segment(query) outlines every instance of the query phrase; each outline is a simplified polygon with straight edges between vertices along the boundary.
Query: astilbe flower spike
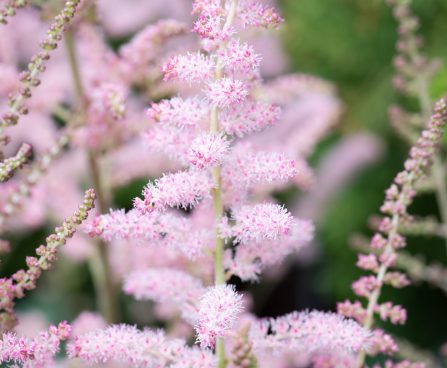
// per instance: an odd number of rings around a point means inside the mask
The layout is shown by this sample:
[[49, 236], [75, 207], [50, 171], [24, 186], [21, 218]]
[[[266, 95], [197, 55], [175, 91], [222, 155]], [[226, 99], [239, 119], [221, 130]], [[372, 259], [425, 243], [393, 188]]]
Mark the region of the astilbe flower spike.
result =
[[76, 337], [67, 347], [68, 353], [71, 358], [77, 357], [90, 364], [113, 362], [126, 364], [131, 367], [148, 368], [166, 367], [173, 368], [214, 368], [216, 363], [213, 354], [209, 352], [187, 347], [184, 341], [179, 339], [171, 340], [167, 339], [162, 331], [139, 330], [133, 326], [121, 325], [114, 325], [104, 330], [96, 330]]
[[0, 340], [0, 363], [12, 363], [27, 368], [46, 368], [54, 364], [54, 356], [58, 353], [61, 341], [67, 340], [71, 333], [71, 326], [64, 321], [55, 326], [50, 326], [49, 330], [41, 333], [35, 337], [18, 337], [15, 333], [9, 332], [3, 334]]
[[138, 300], [152, 300], [157, 302], [174, 306], [182, 313], [183, 318], [191, 323], [196, 322], [198, 309], [197, 305], [198, 301], [205, 292], [205, 288], [200, 280], [183, 271], [168, 269], [151, 269], [142, 271], [134, 271], [126, 277], [123, 288], [126, 293], [132, 295]]
[[0, 23], [3, 24], [7, 24], [8, 22], [8, 17], [13, 17], [16, 13], [18, 9], [24, 8], [29, 4], [29, 0], [9, 0], [0, 11]]
[[334, 313], [327, 313], [316, 311], [310, 312], [295, 312], [273, 319], [262, 319], [252, 324], [250, 331], [250, 339], [253, 344], [253, 350], [258, 353], [263, 354], [273, 353], [278, 354], [282, 351], [288, 351], [296, 354], [303, 353], [311, 355], [320, 352], [334, 352], [343, 353], [347, 355], [368, 349], [371, 333], [356, 322], [352, 320], [344, 318]]
[[21, 74], [22, 87], [16, 95], [12, 95], [9, 99], [9, 110], [0, 117], [0, 143], [5, 144], [8, 139], [3, 133], [6, 127], [17, 124], [20, 116], [25, 114], [29, 111], [24, 104], [25, 100], [31, 97], [32, 93], [31, 90], [40, 84], [38, 77], [46, 68], [45, 64], [50, 57], [50, 51], [56, 49], [62, 37], [63, 33], [67, 26], [74, 16], [81, 0], [68, 0], [65, 4], [60, 14], [56, 16], [53, 23], [48, 30], [46, 38], [42, 41], [41, 45], [42, 51], [33, 57], [28, 65], [27, 70]]
[[[425, 174], [425, 170], [429, 169], [438, 144], [443, 135], [443, 129], [447, 121], [447, 108], [445, 100], [441, 100], [436, 103], [435, 111], [414, 147], [410, 149], [409, 157], [404, 164], [405, 169], [397, 175], [392, 185], [386, 192], [386, 199], [380, 210], [385, 215], [379, 226], [379, 233], [374, 234], [370, 245], [372, 249], [376, 249], [380, 252], [377, 259], [361, 257], [358, 263], [361, 268], [372, 271], [373, 275], [362, 277], [352, 284], [356, 295], [367, 298], [367, 305], [366, 310], [357, 303], [352, 304], [348, 302], [339, 304], [339, 312], [351, 317], [356, 318], [367, 328], [371, 328], [374, 321], [374, 314], [378, 313], [382, 319], [389, 319], [394, 323], [403, 323], [406, 317], [406, 313], [401, 307], [386, 303], [381, 305], [378, 304], [383, 284], [387, 284], [397, 287], [405, 286], [408, 281], [398, 275], [397, 280], [395, 274], [388, 272], [389, 268], [395, 265], [398, 250], [405, 246], [405, 238], [399, 234], [399, 225], [410, 220], [407, 210], [416, 194], [415, 185]], [[356, 367], [363, 367], [364, 353], [360, 353]]]
[[46, 245], [39, 246], [36, 250], [37, 257], [26, 257], [27, 269], [18, 271], [8, 278], [5, 277], [0, 279], [0, 331], [10, 330], [15, 325], [14, 306], [14, 300], [18, 298], [24, 298], [25, 292], [35, 288], [37, 282], [43, 271], [50, 269], [57, 258], [57, 252], [59, 247], [65, 244], [67, 240], [73, 236], [78, 225], [85, 221], [90, 211], [94, 208], [95, 194], [94, 190], [90, 189], [85, 192], [83, 204], [78, 209], [72, 216], [65, 220], [62, 226], [56, 228], [54, 233], [46, 238]]
[[31, 146], [27, 144], [23, 144], [15, 156], [4, 160], [4, 161], [0, 162], [0, 182], [3, 182], [11, 178], [14, 172], [21, 167], [28, 161], [31, 154], [32, 150]]
[[236, 292], [234, 286], [230, 285], [220, 285], [212, 287], [201, 297], [198, 308], [198, 319], [195, 326], [197, 334], [197, 339], [202, 347], [209, 347], [213, 348], [217, 337], [223, 337], [233, 326], [238, 316], [242, 311], [242, 296]]
[[63, 151], [63, 149], [69, 142], [69, 134], [62, 134], [51, 148], [39, 155], [32, 164], [29, 165], [28, 169], [23, 178], [20, 179], [11, 192], [0, 206], [0, 233], [4, 232], [5, 220], [15, 214], [22, 205], [26, 198], [30, 197], [32, 190], [36, 185], [41, 177], [46, 173], [56, 158], [60, 156]]

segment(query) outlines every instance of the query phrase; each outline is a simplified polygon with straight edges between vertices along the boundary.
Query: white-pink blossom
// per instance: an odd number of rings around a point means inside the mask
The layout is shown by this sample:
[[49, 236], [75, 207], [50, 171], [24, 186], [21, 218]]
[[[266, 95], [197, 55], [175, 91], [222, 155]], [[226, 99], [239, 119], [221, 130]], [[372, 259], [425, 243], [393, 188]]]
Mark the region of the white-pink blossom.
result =
[[222, 236], [230, 237], [234, 237], [237, 242], [244, 243], [248, 243], [252, 241], [269, 240], [273, 240], [290, 233], [293, 225], [293, 217], [283, 206], [270, 203], [263, 203], [254, 205], [244, 205], [233, 210], [232, 217], [235, 223], [231, 228], [224, 222], [221, 226]]
[[179, 97], [174, 97], [168, 100], [163, 100], [158, 103], [153, 103], [147, 112], [151, 121], [158, 122], [161, 124], [170, 124], [182, 127], [190, 127], [188, 126], [196, 127], [201, 125], [205, 120], [209, 118], [209, 113], [210, 109], [208, 105], [204, 100], [194, 97], [183, 99]]
[[144, 199], [136, 198], [133, 205], [143, 214], [152, 212], [156, 209], [165, 209], [168, 207], [176, 207], [187, 208], [195, 205], [199, 200], [210, 196], [210, 192], [214, 185], [213, 181], [208, 173], [203, 171], [180, 171], [180, 172], [165, 175], [153, 183], [149, 183], [143, 191]]
[[281, 112], [281, 108], [277, 106], [267, 103], [247, 100], [240, 104], [234, 104], [220, 114], [220, 125], [225, 133], [236, 136], [240, 138], [248, 134], [260, 131], [276, 124], [280, 118]]
[[228, 331], [232, 328], [242, 310], [242, 296], [236, 292], [234, 286], [230, 285], [217, 285], [219, 286], [210, 287], [202, 297], [199, 304], [198, 313], [198, 319], [195, 326], [197, 334], [197, 339], [202, 347], [214, 347], [216, 338], [225, 336]]
[[216, 67], [215, 62], [209, 57], [199, 52], [197, 53], [190, 53], [183, 55], [177, 55], [173, 57], [163, 66], [164, 80], [179, 79], [179, 80], [191, 83], [193, 82], [198, 83], [203, 82], [214, 77]]
[[125, 364], [130, 367], [143, 368], [173, 367], [196, 368], [215, 368], [215, 359], [211, 353], [187, 347], [184, 341], [179, 339], [167, 339], [161, 331], [139, 330], [135, 326], [121, 325], [113, 325], [104, 330], [97, 330], [83, 335], [77, 336], [67, 347], [68, 353], [71, 358], [79, 358], [88, 364], [95, 364], [112, 362]]
[[229, 148], [229, 142], [222, 134], [210, 133], [202, 133], [195, 138], [191, 145], [189, 158], [192, 165], [200, 169], [212, 167], [220, 163], [228, 152]]
[[194, 324], [197, 314], [197, 305], [201, 297], [205, 291], [205, 288], [200, 280], [183, 271], [171, 269], [161, 268], [159, 269], [151, 269], [143, 271], [134, 271], [125, 278], [123, 289], [126, 293], [132, 295], [138, 300], [152, 300], [157, 302], [171, 305], [177, 308], [181, 312], [184, 319]]
[[239, 104], [245, 100], [248, 94], [247, 87], [243, 81], [226, 77], [225, 77], [209, 83], [206, 90], [207, 98], [211, 104], [216, 106], [220, 108], [226, 108], [235, 104]]
[[250, 332], [250, 339], [253, 343], [254, 351], [263, 354], [273, 353], [278, 354], [282, 352], [293, 352], [297, 354], [304, 352], [308, 354], [330, 352], [336, 352], [348, 354], [365, 350], [369, 347], [369, 341], [371, 333], [356, 322], [334, 313], [327, 313], [316, 311], [309, 312], [293, 312], [284, 316], [273, 319], [264, 319], [252, 325]]

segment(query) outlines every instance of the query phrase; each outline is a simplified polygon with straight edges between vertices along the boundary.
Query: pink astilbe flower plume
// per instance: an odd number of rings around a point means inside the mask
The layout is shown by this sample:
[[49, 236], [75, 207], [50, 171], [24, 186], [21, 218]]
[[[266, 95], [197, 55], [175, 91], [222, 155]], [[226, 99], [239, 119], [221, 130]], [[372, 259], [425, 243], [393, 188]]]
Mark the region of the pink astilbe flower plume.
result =
[[150, 269], [152, 270], [138, 271], [133, 272], [126, 277], [123, 288], [126, 293], [132, 295], [138, 300], [150, 300], [174, 306], [180, 310], [184, 319], [193, 324], [197, 317], [197, 304], [200, 298], [205, 293], [205, 288], [200, 280], [183, 271], [171, 269]]
[[170, 59], [168, 63], [163, 66], [164, 80], [167, 81], [176, 78], [182, 81], [192, 83], [200, 83], [207, 79], [211, 79], [215, 72], [215, 64], [209, 57], [199, 53], [191, 54], [193, 53], [187, 53], [189, 54], [175, 56]]
[[245, 100], [248, 94], [247, 86], [241, 80], [229, 78], [223, 78], [216, 81], [212, 82], [208, 84], [208, 89], [206, 90], [207, 98], [212, 105], [216, 105], [220, 108], [226, 108], [230, 106], [235, 104], [239, 104]]
[[126, 364], [127, 367], [144, 368], [173, 367], [178, 368], [182, 367], [187, 368], [211, 368], [215, 367], [215, 358], [211, 353], [187, 347], [184, 341], [179, 339], [171, 340], [167, 339], [161, 331], [139, 330], [135, 327], [126, 325], [114, 325], [104, 330], [98, 330], [82, 335], [76, 336], [72, 342], [68, 344], [67, 350], [70, 357], [73, 358], [77, 357], [89, 364], [95, 364], [111, 362]]
[[279, 354], [287, 351], [296, 353], [303, 352], [309, 354], [321, 352], [329, 352], [334, 351], [348, 355], [368, 348], [371, 333], [356, 322], [342, 317], [334, 313], [327, 313], [316, 311], [309, 312], [294, 312], [275, 319], [265, 319], [253, 324], [250, 333], [251, 338], [254, 350], [264, 354], [271, 352], [275, 354]]
[[156, 209], [164, 210], [168, 207], [178, 207], [187, 208], [195, 205], [200, 199], [208, 197], [214, 185], [208, 173], [201, 171], [184, 171], [165, 175], [153, 183], [147, 185], [143, 192], [144, 199], [136, 198], [134, 204], [137, 209], [142, 213], [150, 213]]
[[229, 149], [229, 142], [222, 134], [210, 133], [203, 133], [195, 138], [191, 145], [189, 157], [192, 165], [200, 169], [207, 168], [214, 166], [221, 162], [226, 155]]
[[216, 338], [225, 336], [228, 331], [232, 328], [242, 310], [242, 296], [236, 292], [234, 286], [230, 285], [221, 285], [209, 288], [200, 300], [198, 308], [198, 319], [195, 326], [197, 334], [197, 339], [202, 347], [214, 347]]
[[50, 326], [49, 330], [41, 333], [35, 337], [20, 337], [12, 333], [5, 333], [0, 340], [0, 363], [14, 363], [26, 368], [47, 368], [54, 365], [54, 356], [58, 353], [61, 341], [67, 340], [71, 333], [71, 327], [66, 322], [62, 322], [57, 326]]
[[283, 206], [270, 203], [263, 203], [252, 206], [248, 205], [242, 206], [233, 210], [232, 217], [236, 223], [233, 226], [229, 227], [226, 219], [221, 227], [221, 232], [224, 237], [234, 237], [237, 242], [245, 243], [249, 243], [250, 241], [273, 240], [290, 233], [293, 225], [293, 217]]

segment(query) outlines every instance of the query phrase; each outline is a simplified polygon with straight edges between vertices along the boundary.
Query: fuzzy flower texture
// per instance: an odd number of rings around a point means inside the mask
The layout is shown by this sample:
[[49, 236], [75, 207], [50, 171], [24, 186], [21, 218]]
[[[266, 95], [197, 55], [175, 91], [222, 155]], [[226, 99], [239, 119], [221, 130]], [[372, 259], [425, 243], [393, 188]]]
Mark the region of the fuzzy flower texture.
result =
[[290, 315], [276, 321], [264, 322], [242, 313], [244, 309], [243, 296], [225, 282], [234, 276], [246, 281], [256, 281], [265, 268], [281, 262], [289, 255], [297, 252], [313, 238], [313, 224], [307, 220], [294, 218], [288, 210], [265, 194], [263, 203], [255, 203], [254, 191], [285, 185], [301, 175], [298, 164], [284, 152], [264, 151], [257, 146], [254, 133], [260, 132], [279, 123], [280, 107], [258, 98], [255, 92], [263, 85], [259, 69], [261, 58], [248, 43], [239, 38], [240, 33], [251, 27], [276, 28], [282, 20], [273, 8], [251, 0], [195, 0], [192, 12], [198, 16], [192, 30], [199, 36], [202, 50], [171, 57], [162, 68], [165, 81], [187, 84], [187, 98], [181, 95], [152, 104], [147, 113], [151, 128], [144, 135], [148, 149], [169, 156], [182, 170], [165, 174], [145, 187], [141, 198], [134, 199], [134, 208], [128, 212], [121, 210], [98, 216], [87, 228], [89, 235], [102, 237], [106, 241], [136, 241], [142, 249], [153, 247], [158, 253], [156, 262], [132, 271], [124, 279], [124, 291], [140, 300], [150, 300], [178, 311], [178, 315], [195, 329], [198, 347], [189, 348], [183, 340], [171, 340], [162, 333], [120, 325], [78, 336], [68, 347], [70, 355], [91, 363], [118, 362], [137, 367], [216, 367], [216, 361], [223, 362], [218, 348], [224, 340], [232, 340], [243, 319], [250, 319], [253, 329], [247, 334], [253, 338], [255, 351], [261, 354], [273, 349], [279, 353], [302, 352], [302, 346], [315, 346], [306, 353], [310, 355], [326, 354], [347, 357], [367, 347], [369, 332], [354, 321], [319, 312]]

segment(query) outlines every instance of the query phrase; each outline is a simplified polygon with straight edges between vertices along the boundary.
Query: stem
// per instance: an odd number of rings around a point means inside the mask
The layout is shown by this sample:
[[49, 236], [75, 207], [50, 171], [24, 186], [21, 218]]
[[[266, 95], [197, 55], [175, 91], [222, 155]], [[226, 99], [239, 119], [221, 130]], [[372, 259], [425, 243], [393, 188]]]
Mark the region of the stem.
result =
[[[366, 317], [363, 325], [366, 329], [370, 329], [374, 322], [374, 312], [380, 296], [384, 279], [388, 269], [387, 263], [382, 263], [377, 273], [377, 286], [373, 292], [370, 295], [368, 299], [368, 305], [366, 311]], [[388, 234], [387, 239], [387, 243], [383, 252], [383, 254], [394, 253], [395, 251], [392, 245], [393, 238], [397, 235], [400, 221], [400, 214], [394, 214], [391, 221], [391, 229]], [[363, 350], [358, 353], [356, 367], [361, 368], [363, 367], [365, 358], [365, 351]], [[406, 188], [402, 188], [399, 197], [398, 202], [403, 202], [404, 193]], [[414, 178], [414, 173], [409, 176], [407, 187], [412, 185]]]
[[[98, 308], [105, 319], [110, 323], [116, 321], [118, 316], [117, 305], [117, 297], [115, 287], [111, 276], [111, 272], [108, 260], [107, 245], [104, 241], [98, 239], [93, 250], [93, 253], [88, 262], [90, 271], [92, 275], [97, 301]], [[75, 47], [74, 36], [72, 30], [68, 30], [65, 35], [65, 40], [71, 72], [76, 93], [79, 112], [82, 121], [86, 117], [88, 105], [82, 80]], [[88, 162], [90, 179], [97, 194], [97, 207], [100, 214], [106, 213], [108, 208], [107, 193], [106, 189], [101, 178], [101, 172], [98, 163], [95, 150], [88, 149]]]
[[[221, 167], [217, 166], [212, 169], [212, 175], [214, 183], [214, 187], [212, 192], [216, 229], [214, 261], [215, 271], [215, 285], [220, 285], [226, 282], [223, 264], [224, 241], [221, 237], [217, 228], [217, 226], [221, 221], [224, 211], [222, 200], [221, 181]], [[225, 348], [223, 339], [217, 339], [216, 344], [216, 354], [218, 358], [218, 368], [224, 368], [228, 365], [225, 358]], [[219, 133], [219, 119], [218, 121], [219, 110], [217, 106], [212, 106], [210, 118], [210, 133]], [[225, 30], [230, 27], [235, 17], [237, 9], [237, 0], [232, 0], [223, 28]], [[216, 68], [215, 79], [217, 80], [223, 78], [223, 66], [220, 60], [218, 58]]]

